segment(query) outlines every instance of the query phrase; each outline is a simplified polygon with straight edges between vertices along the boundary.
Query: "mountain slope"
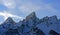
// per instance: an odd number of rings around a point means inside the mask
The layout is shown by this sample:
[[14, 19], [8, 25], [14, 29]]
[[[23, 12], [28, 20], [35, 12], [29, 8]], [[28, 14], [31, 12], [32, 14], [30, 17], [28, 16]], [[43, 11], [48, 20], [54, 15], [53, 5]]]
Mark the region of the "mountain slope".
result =
[[11, 17], [7, 18], [7, 20], [0, 25], [0, 35], [52, 35], [50, 34], [55, 35], [59, 34], [60, 35], [60, 19], [57, 19], [57, 16], [48, 17], [48, 16], [45, 17], [41, 19], [37, 18], [35, 12], [33, 12], [27, 16], [25, 20], [24, 18], [23, 21], [19, 21], [18, 23], [14, 22], [12, 18]]

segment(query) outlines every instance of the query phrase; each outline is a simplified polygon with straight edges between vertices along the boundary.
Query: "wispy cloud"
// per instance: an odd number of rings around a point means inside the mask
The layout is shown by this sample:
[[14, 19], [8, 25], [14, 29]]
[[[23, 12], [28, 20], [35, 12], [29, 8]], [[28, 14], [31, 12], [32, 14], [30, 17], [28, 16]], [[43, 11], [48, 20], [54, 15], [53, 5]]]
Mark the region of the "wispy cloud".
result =
[[15, 8], [16, 4], [15, 4], [14, 0], [2, 0], [2, 4], [4, 4], [7, 8], [11, 9]]
[[11, 13], [18, 14], [23, 14], [22, 17], [24, 15], [25, 17], [27, 13], [28, 14], [34, 11], [40, 13], [38, 12], [42, 12], [43, 9], [44, 12], [48, 12], [47, 11], [52, 13], [56, 13], [58, 11], [54, 8], [53, 7], [51, 4], [51, 3], [46, 4], [46, 3], [39, 0], [1, 0], [2, 4], [6, 6], [8, 9], [7, 11]]
[[[18, 8], [21, 12], [25, 13], [29, 13], [33, 11], [44, 10], [46, 9], [51, 11], [55, 11], [57, 10], [53, 8], [49, 3], [47, 4], [46, 4], [43, 2], [41, 0], [39, 5], [37, 5], [33, 2], [31, 2], [32, 0], [31, 1], [25, 0], [26, 1], [22, 0], [2, 0], [2, 4], [3, 4], [7, 7], [10, 9], [8, 10], [12, 9], [10, 10], [14, 9], [17, 10], [14, 8]], [[37, 0], [37, 1], [38, 1], [39, 0]], [[36, 3], [37, 3], [37, 2], [36, 1]]]
[[22, 20], [24, 18], [16, 15], [14, 15], [10, 13], [8, 13], [4, 11], [5, 12], [0, 12], [0, 16], [3, 16], [5, 21], [8, 17], [16, 18], [17, 19], [21, 19]]
[[34, 2], [27, 1], [29, 2], [25, 1], [27, 2], [21, 1], [23, 2], [19, 4], [21, 4], [20, 7], [18, 7], [20, 11], [24, 12], [25, 13], [29, 13], [34, 11], [38, 12], [38, 10], [41, 12], [40, 10], [44, 10], [52, 12], [56, 12], [58, 11], [54, 8], [53, 7], [50, 3], [46, 4], [44, 2], [40, 2], [40, 4], [39, 5], [34, 3]]

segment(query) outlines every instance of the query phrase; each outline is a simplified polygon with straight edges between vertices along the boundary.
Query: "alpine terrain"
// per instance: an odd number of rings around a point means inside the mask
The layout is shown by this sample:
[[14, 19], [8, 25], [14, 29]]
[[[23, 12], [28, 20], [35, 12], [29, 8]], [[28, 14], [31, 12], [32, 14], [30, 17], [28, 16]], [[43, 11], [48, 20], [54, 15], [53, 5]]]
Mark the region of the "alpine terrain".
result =
[[60, 19], [58, 19], [56, 15], [49, 17], [47, 16], [41, 19], [37, 18], [36, 14], [34, 13], [36, 12], [33, 12], [26, 17], [26, 18], [21, 21], [20, 20], [17, 24], [11, 17], [9, 17], [4, 21], [6, 22], [3, 22], [0, 26], [0, 35], [60, 35]]

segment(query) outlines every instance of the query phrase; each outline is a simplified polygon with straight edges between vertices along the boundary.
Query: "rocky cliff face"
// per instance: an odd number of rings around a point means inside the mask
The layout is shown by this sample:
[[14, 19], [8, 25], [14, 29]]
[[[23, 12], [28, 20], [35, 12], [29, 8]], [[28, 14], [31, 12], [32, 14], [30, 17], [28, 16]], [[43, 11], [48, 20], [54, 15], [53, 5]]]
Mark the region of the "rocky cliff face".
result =
[[7, 20], [0, 25], [0, 35], [60, 35], [60, 20], [56, 18], [58, 17], [56, 16], [49, 17], [47, 16], [41, 19], [37, 18], [35, 12], [32, 12], [31, 14], [26, 17], [26, 19], [24, 19], [24, 20], [17, 23], [13, 21], [11, 17], [8, 17]]

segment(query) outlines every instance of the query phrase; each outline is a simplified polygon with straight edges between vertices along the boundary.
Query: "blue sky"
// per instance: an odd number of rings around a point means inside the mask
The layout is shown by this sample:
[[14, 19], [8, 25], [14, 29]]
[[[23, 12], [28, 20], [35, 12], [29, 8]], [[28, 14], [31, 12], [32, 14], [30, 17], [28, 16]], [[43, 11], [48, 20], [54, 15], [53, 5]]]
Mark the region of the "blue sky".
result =
[[[41, 19], [42, 18], [46, 16], [50, 16], [57, 15], [58, 18], [60, 18], [60, 0], [0, 0], [0, 22], [1, 22], [8, 18], [8, 17], [12, 17], [14, 19], [19, 21], [20, 19], [21, 20], [27, 16], [29, 14], [34, 11], [36, 12], [37, 17]], [[9, 15], [6, 15], [7, 14]], [[14, 16], [12, 16], [12, 15], [13, 15]], [[19, 20], [18, 20], [18, 19], [19, 19]]]

